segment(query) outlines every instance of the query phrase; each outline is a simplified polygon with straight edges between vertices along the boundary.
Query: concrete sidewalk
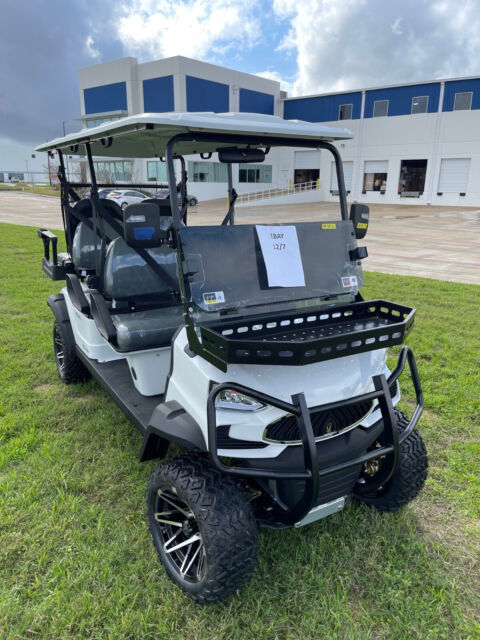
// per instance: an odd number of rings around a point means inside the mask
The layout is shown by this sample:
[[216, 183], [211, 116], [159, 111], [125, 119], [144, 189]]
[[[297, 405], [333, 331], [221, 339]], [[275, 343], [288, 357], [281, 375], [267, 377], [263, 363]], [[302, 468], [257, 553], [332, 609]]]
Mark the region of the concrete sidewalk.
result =
[[[480, 209], [405, 205], [370, 205], [371, 219], [368, 235], [360, 244], [368, 246], [369, 256], [362, 264], [366, 270], [425, 277], [480, 285]], [[0, 221], [56, 229], [62, 228], [59, 198], [0, 191]], [[304, 220], [334, 220], [339, 218], [339, 208], [337, 204], [319, 202], [305, 204], [243, 207], [236, 210], [237, 223], [298, 222]], [[195, 208], [189, 208], [189, 223], [202, 225], [209, 224], [219, 224], [226, 211], [226, 199], [201, 203]]]

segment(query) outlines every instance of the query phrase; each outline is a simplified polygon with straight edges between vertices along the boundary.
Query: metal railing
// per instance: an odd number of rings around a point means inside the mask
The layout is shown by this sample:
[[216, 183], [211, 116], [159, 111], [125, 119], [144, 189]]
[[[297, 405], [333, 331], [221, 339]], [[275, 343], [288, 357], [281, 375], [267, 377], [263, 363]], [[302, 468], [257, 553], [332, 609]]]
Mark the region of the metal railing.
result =
[[260, 201], [273, 198], [294, 195], [300, 193], [319, 189], [321, 180], [317, 179], [318, 180], [301, 183], [293, 184], [290, 186], [282, 188], [278, 187], [256, 192], [238, 194], [236, 204], [243, 204], [251, 202]]

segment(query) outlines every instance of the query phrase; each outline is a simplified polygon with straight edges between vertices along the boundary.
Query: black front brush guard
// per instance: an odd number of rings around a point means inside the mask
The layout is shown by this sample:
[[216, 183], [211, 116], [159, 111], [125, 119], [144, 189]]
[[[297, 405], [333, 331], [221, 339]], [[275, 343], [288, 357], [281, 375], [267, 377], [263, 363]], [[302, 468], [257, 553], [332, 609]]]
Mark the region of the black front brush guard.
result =
[[[390, 466], [386, 476], [382, 474], [381, 485], [385, 484], [392, 476], [397, 466], [399, 447], [409, 436], [417, 424], [423, 410], [423, 394], [414, 355], [408, 346], [403, 346], [396, 367], [387, 380], [383, 374], [372, 377], [375, 391], [344, 400], [340, 400], [308, 409], [303, 392], [293, 395], [291, 404], [236, 383], [223, 383], [214, 387], [209, 395], [207, 403], [208, 438], [208, 449], [213, 465], [222, 472], [246, 478], [264, 478], [277, 480], [302, 479], [306, 481], [303, 496], [287, 516], [288, 524], [294, 524], [302, 520], [316, 504], [321, 478], [382, 456], [389, 456]], [[299, 472], [289, 472], [231, 466], [225, 465], [219, 458], [217, 452], [217, 431], [215, 401], [220, 391], [232, 390], [296, 416], [302, 443], [304, 463], [304, 470]], [[383, 421], [385, 445], [353, 459], [324, 468], [319, 467], [316, 443], [312, 427], [310, 415], [319, 411], [326, 411], [377, 398]], [[403, 371], [407, 360], [416, 396], [416, 406], [408, 425], [399, 435], [396, 425], [396, 418], [389, 388], [395, 383]]]

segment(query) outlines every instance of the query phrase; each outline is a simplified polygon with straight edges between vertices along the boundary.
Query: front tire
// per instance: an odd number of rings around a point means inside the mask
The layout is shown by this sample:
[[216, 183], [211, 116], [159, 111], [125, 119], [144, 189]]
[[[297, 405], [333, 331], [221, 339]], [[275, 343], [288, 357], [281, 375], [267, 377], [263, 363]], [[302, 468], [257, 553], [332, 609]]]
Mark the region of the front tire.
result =
[[[376, 490], [369, 492], [368, 485], [375, 482], [376, 478], [382, 473], [383, 460], [372, 460], [377, 466], [375, 473], [368, 473], [368, 469], [375, 469], [371, 464], [365, 463], [361, 478], [363, 484], [357, 484], [358, 491], [354, 492], [354, 497], [358, 502], [373, 507], [382, 512], [395, 512], [413, 500], [422, 489], [428, 474], [428, 459], [426, 449], [421, 435], [415, 428], [408, 438], [400, 445], [397, 467], [392, 477], [382, 486]], [[403, 412], [396, 410], [398, 432], [402, 433], [409, 423], [409, 419]]]
[[75, 347], [75, 343], [71, 327], [68, 322], [61, 322], [55, 321], [53, 328], [53, 344], [56, 364], [58, 373], [61, 380], [64, 384], [72, 384], [86, 381], [90, 378], [90, 374], [76, 354]]
[[194, 454], [185, 454], [160, 464], [149, 479], [146, 497], [148, 521], [154, 545], [170, 579], [191, 598], [200, 603], [214, 602], [226, 597], [239, 588], [250, 578], [256, 565], [258, 537], [256, 522], [246, 495], [239, 487], [236, 481], [212, 467], [206, 457]]

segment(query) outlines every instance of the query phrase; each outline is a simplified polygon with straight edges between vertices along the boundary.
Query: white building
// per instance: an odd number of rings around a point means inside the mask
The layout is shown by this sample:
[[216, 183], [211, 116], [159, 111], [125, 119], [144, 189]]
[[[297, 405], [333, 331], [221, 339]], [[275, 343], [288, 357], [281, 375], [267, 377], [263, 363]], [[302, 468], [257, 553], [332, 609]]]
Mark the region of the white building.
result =
[[[79, 73], [81, 120], [84, 126], [95, 126], [105, 121], [141, 112], [226, 111], [256, 112], [338, 126], [340, 122], [354, 133], [354, 139], [340, 144], [349, 199], [361, 202], [458, 205], [480, 206], [480, 184], [476, 178], [480, 173], [480, 78], [451, 79], [374, 88], [354, 91], [289, 98], [276, 81], [177, 56], [171, 58], [139, 64], [135, 58], [125, 58], [81, 69]], [[289, 150], [271, 150], [264, 164], [240, 166], [234, 173], [234, 184], [239, 193], [255, 192], [318, 180], [319, 191], [288, 197], [330, 200], [336, 198], [336, 178], [331, 155], [328, 151]], [[213, 157], [209, 159], [188, 158], [189, 191], [202, 200], [225, 196], [226, 168]], [[165, 164], [153, 158], [146, 161], [102, 161], [96, 165], [101, 177], [122, 181], [133, 175], [136, 181], [165, 181]]]

